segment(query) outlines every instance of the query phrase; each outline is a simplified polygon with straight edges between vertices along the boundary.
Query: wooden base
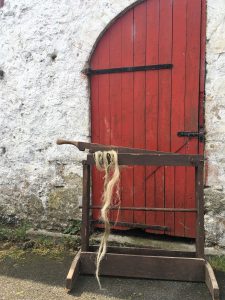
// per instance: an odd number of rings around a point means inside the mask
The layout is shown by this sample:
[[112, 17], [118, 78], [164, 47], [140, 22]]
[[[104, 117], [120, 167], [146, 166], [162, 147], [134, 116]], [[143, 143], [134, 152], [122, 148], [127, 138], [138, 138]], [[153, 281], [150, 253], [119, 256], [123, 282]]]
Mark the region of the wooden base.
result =
[[66, 281], [66, 288], [69, 293], [72, 289], [74, 285], [76, 280], [78, 277], [80, 273], [80, 261], [81, 249], [76, 255], [72, 263], [67, 276]]
[[[129, 254], [107, 253], [101, 264], [100, 271], [100, 275], [134, 278], [140, 278], [164, 280], [189, 281], [190, 282], [205, 282], [212, 296], [212, 300], [219, 300], [219, 288], [213, 271], [209, 263], [205, 260], [200, 258], [184, 257], [179, 257], [140, 255]], [[66, 287], [68, 291], [71, 291], [79, 274], [87, 274], [91, 275], [95, 274], [96, 267], [95, 263], [96, 259], [96, 252], [87, 252], [79, 251], [73, 261], [66, 280]]]
[[212, 299], [215, 300], [219, 300], [219, 287], [217, 281], [215, 277], [214, 272], [210, 264], [206, 260], [205, 269], [205, 282], [212, 296]]
[[[136, 278], [156, 279], [190, 281], [196, 281], [200, 282], [204, 281], [204, 268], [205, 262], [203, 259], [189, 258], [178, 258], [155, 256], [134, 255], [124, 254], [107, 253], [101, 264], [100, 275], [113, 276]], [[96, 253], [88, 252], [81, 252], [80, 261], [80, 274], [95, 274], [96, 267], [95, 263], [96, 259]]]

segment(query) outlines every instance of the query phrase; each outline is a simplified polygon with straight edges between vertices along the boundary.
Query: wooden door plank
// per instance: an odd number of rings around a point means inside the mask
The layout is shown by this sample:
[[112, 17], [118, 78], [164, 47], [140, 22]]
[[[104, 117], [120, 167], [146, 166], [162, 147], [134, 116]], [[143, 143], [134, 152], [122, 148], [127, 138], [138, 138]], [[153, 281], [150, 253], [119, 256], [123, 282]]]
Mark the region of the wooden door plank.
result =
[[[122, 121], [121, 115], [122, 109], [121, 111], [122, 81], [122, 73], [117, 73], [115, 74], [110, 74], [109, 76], [110, 80], [109, 84], [110, 96], [110, 115], [111, 123], [110, 144], [114, 144], [121, 145]], [[118, 19], [110, 29], [110, 68], [121, 67], [122, 63], [122, 19]], [[114, 205], [118, 205], [121, 200], [121, 188], [118, 196], [114, 191], [113, 196], [113, 200]], [[116, 221], [118, 217], [118, 212], [114, 211], [110, 213], [110, 217], [111, 221]], [[119, 183], [120, 187], [122, 185]]]
[[[134, 116], [133, 101], [133, 73], [122, 73], [122, 98], [121, 109], [122, 127], [121, 146], [133, 147], [133, 120]], [[123, 16], [122, 23], [122, 66], [133, 66], [133, 48], [134, 26], [133, 21], [134, 13], [132, 9]], [[121, 169], [121, 206], [133, 206], [133, 167], [128, 166]], [[122, 221], [131, 222], [133, 221], [133, 211], [122, 211], [121, 214]]]
[[[185, 83], [186, 51], [186, 18], [187, 0], [174, 0], [173, 7], [173, 63], [174, 67], [172, 73], [172, 105], [171, 128], [171, 151], [183, 154], [185, 154], [185, 146], [186, 139], [181, 137], [176, 136], [178, 131], [184, 131], [184, 118], [185, 96]], [[175, 175], [175, 181], [174, 202], [176, 208], [180, 208], [184, 207], [185, 197], [185, 179], [186, 174], [185, 167], [176, 167], [174, 177]], [[175, 229], [173, 233], [178, 236], [184, 236], [184, 225], [184, 213], [181, 212], [173, 214], [174, 222]]]
[[[201, 11], [201, 55], [200, 76], [200, 86], [199, 107], [199, 128], [205, 129], [204, 111], [204, 107], [205, 89], [205, 75], [206, 61], [205, 63], [206, 55], [206, 31], [207, 15], [206, 17], [207, 7], [206, 0], [202, 0]], [[199, 142], [199, 154], [203, 154], [204, 152], [204, 142]]]
[[[165, 206], [166, 208], [170, 208], [174, 207], [174, 202], [175, 184], [175, 168], [166, 166], [165, 169]], [[165, 212], [165, 226], [169, 228], [169, 232], [164, 232], [169, 235], [174, 235], [174, 213], [172, 212]]]
[[[186, 181], [185, 183], [186, 176], [186, 172], [185, 167], [176, 167], [175, 170], [175, 201], [174, 199], [175, 204], [175, 208], [183, 208], [185, 205], [185, 200], [186, 202], [185, 195], [185, 187]], [[185, 232], [184, 212], [175, 212], [174, 217], [174, 228], [175, 226], [174, 235], [177, 236], [184, 236]], [[181, 153], [183, 153], [183, 150], [181, 150]]]
[[[99, 77], [99, 113], [98, 117], [99, 121], [100, 141], [100, 143], [107, 144], [105, 145], [110, 144], [111, 140], [110, 139], [111, 130], [110, 117], [110, 101], [109, 80], [109, 76], [108, 74], [104, 74], [100, 76]], [[98, 68], [107, 67], [105, 68], [110, 67], [110, 31], [107, 31], [101, 40], [98, 49], [99, 61]]]
[[[92, 76], [91, 79], [91, 138], [92, 142], [99, 142], [100, 140], [99, 115], [99, 77], [97, 76]], [[101, 186], [100, 183], [100, 176], [99, 171], [96, 170], [96, 167], [92, 167], [92, 200], [96, 205], [100, 205], [100, 200], [101, 196], [100, 191]], [[92, 56], [91, 63], [91, 67], [94, 68], [98, 68], [99, 62], [99, 56], [97, 50], [96, 50]], [[91, 212], [94, 219], [98, 219], [99, 215], [99, 210], [95, 210]]]
[[[199, 96], [200, 53], [200, 45], [201, 11], [201, 1], [189, 0], [187, 3], [187, 29], [186, 66], [186, 78], [185, 111], [185, 131], [198, 131], [198, 118]], [[195, 173], [194, 168], [186, 168], [186, 191], [185, 200], [186, 208], [195, 206], [195, 185], [194, 181], [195, 177]], [[195, 214], [185, 214], [185, 235], [190, 237], [194, 237], [196, 233], [195, 228]], [[198, 139], [190, 139], [186, 149], [186, 154], [193, 154], [198, 153]]]
[[[146, 72], [146, 134], [146, 149], [153, 150], [157, 150], [157, 124], [158, 102], [158, 81], [159, 71], [153, 72]], [[159, 1], [147, 1], [147, 29], [146, 52], [146, 64], [148, 65], [159, 64]], [[146, 207], [155, 207], [156, 203], [155, 202], [156, 195], [155, 184], [156, 177], [155, 176], [155, 167], [148, 166], [150, 167], [146, 167]], [[154, 212], [146, 212], [146, 224], [152, 225], [156, 225], [155, 214]], [[155, 233], [151, 230], [150, 232]]]
[[[165, 151], [171, 151], [171, 138], [170, 134], [171, 130], [171, 122], [170, 118], [171, 106], [171, 70], [161, 70], [159, 74], [159, 94], [158, 117], [158, 150]], [[172, 59], [172, 0], [166, 1], [160, 1], [160, 13], [159, 36], [159, 62], [163, 64], [164, 63], [170, 63]], [[160, 168], [156, 173], [156, 188], [157, 192], [156, 201], [156, 206], [160, 207], [165, 206], [172, 205], [173, 199], [168, 195], [173, 195], [173, 179], [168, 172], [168, 168]], [[159, 225], [165, 225], [165, 213], [156, 213], [156, 223]], [[166, 181], [168, 183], [165, 185]]]
[[[99, 130], [99, 138], [98, 142], [105, 144], [110, 144], [110, 133], [111, 129], [110, 120], [110, 113], [109, 90], [109, 74], [105, 74], [98, 77], [98, 94], [98, 100], [99, 110], [97, 116], [96, 125], [98, 122]], [[110, 31], [107, 31], [102, 38], [99, 43], [94, 53], [98, 56], [98, 64], [95, 69], [108, 68], [109, 66], [109, 53], [110, 49], [109, 47]], [[104, 174], [96, 170], [96, 167], [94, 171], [94, 179], [96, 175], [96, 180], [94, 181], [95, 185], [93, 185], [93, 203], [101, 206], [102, 201], [103, 185], [103, 178]], [[100, 210], [94, 210], [93, 215], [94, 219], [99, 219], [100, 215]], [[99, 227], [103, 227], [103, 225], [96, 225]]]
[[[99, 111], [97, 116], [99, 125], [99, 142], [105, 144], [110, 144], [110, 133], [111, 129], [110, 120], [110, 113], [109, 90], [109, 77], [108, 73], [103, 75], [99, 76], [99, 88], [98, 86], [99, 92]], [[98, 67], [99, 68], [105, 67], [109, 67], [109, 42], [110, 34], [108, 30], [104, 35], [100, 41], [96, 51], [99, 58]], [[94, 198], [94, 203], [101, 205], [102, 201], [103, 185], [103, 179], [104, 173], [97, 171], [98, 177], [97, 187], [94, 187], [96, 194], [96, 198]], [[96, 219], [98, 219], [100, 215], [100, 209], [97, 213]], [[98, 227], [102, 227], [102, 225], [98, 225]]]
[[[145, 148], [145, 72], [135, 72], [134, 75], [134, 135], [134, 147], [138, 147]], [[146, 2], [134, 7], [134, 66], [145, 65], [146, 61], [146, 56], [145, 58], [146, 50]], [[134, 167], [134, 206], [145, 206], [145, 167]], [[134, 212], [134, 223], [145, 223], [145, 213], [141, 212]]]

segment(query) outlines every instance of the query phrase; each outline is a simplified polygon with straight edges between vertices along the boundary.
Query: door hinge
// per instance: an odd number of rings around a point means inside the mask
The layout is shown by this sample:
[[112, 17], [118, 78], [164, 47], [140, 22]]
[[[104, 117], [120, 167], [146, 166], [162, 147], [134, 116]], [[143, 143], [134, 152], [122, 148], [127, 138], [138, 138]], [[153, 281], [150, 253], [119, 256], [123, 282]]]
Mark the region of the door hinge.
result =
[[89, 76], [92, 75], [111, 74], [116, 73], [131, 72], [144, 71], [152, 71], [166, 69], [172, 69], [173, 65], [171, 64], [157, 64], [159, 65], [154, 65], [138, 66], [124, 67], [105, 69], [94, 69], [88, 68], [83, 70], [83, 72], [84, 74]]
[[196, 138], [198, 138], [200, 142], [204, 142], [205, 140], [205, 133], [203, 129], [200, 129], [199, 132], [183, 131], [177, 132], [177, 136], [180, 137]]

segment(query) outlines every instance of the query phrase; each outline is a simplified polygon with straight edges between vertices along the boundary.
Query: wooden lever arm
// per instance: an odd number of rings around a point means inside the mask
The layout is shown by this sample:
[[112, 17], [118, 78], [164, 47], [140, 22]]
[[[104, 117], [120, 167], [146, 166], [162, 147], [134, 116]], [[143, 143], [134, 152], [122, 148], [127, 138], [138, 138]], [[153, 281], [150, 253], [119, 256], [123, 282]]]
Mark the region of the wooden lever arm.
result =
[[156, 151], [152, 151], [144, 149], [134, 148], [125, 147], [110, 145], [105, 145], [101, 144], [84, 142], [76, 141], [72, 141], [68, 140], [58, 139], [57, 142], [58, 145], [62, 145], [66, 144], [73, 145], [79, 149], [80, 151], [84, 151], [86, 149], [90, 150], [91, 153], [98, 151], [102, 151], [113, 150], [117, 151], [119, 153], [141, 153], [160, 154], [174, 154], [172, 153]]
[[86, 149], [90, 149], [85, 145], [90, 143], [86, 143], [77, 141], [72, 141], [68, 140], [58, 139], [56, 143], [58, 144], [56, 145], [64, 145], [66, 144], [73, 145], [79, 149], [80, 151], [84, 151]]

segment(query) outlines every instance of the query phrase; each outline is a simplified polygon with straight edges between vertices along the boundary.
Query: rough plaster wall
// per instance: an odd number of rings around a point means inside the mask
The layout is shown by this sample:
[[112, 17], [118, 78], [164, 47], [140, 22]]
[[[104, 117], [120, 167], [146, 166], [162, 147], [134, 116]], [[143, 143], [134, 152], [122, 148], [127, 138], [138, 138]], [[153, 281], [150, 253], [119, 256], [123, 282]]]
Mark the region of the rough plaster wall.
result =
[[[117, 14], [134, 1], [130, 0], [50, 0], [46, 1], [36, 0], [6, 0], [4, 6], [0, 11], [0, 67], [5, 73], [2, 79], [0, 73], [0, 99], [1, 103], [0, 120], [1, 141], [0, 146], [0, 216], [12, 222], [17, 218], [26, 218], [39, 227], [59, 229], [67, 224], [69, 219], [76, 218], [79, 213], [77, 208], [81, 195], [81, 154], [70, 146], [57, 147], [54, 142], [59, 136], [74, 139], [89, 140], [89, 104], [87, 79], [81, 73], [97, 37], [105, 27]], [[206, 152], [208, 159], [208, 168], [205, 193], [206, 197], [206, 222], [207, 242], [225, 247], [225, 193], [224, 189], [225, 169], [225, 33], [225, 0], [208, 0], [207, 53], [206, 110], [206, 125], [207, 133]]]
[[0, 116], [0, 216], [7, 221], [13, 222], [18, 218], [24, 218], [30, 220], [33, 225], [56, 229], [67, 225], [69, 219], [76, 218], [79, 212], [77, 208], [81, 195], [81, 154], [70, 146], [56, 146], [55, 142], [58, 137], [70, 138], [76, 140], [89, 140], [90, 135], [89, 124], [89, 113], [88, 80], [81, 73], [98, 36], [105, 27], [117, 14], [134, 1], [130, 0], [50, 0], [46, 1], [38, 0], [5, 0], [5, 5], [0, 10], [0, 67], [5, 73], [3, 79], [0, 75], [0, 101], [1, 105]]
[[206, 212], [205, 223], [207, 242], [211, 244], [216, 244], [225, 247], [225, 0], [208, 0], [208, 7], [207, 11], [208, 15], [207, 34], [207, 65], [206, 88], [206, 97], [205, 108], [207, 137], [206, 148], [206, 155], [208, 159], [208, 171], [206, 177], [206, 184], [207, 188], [205, 189], [206, 207]]

